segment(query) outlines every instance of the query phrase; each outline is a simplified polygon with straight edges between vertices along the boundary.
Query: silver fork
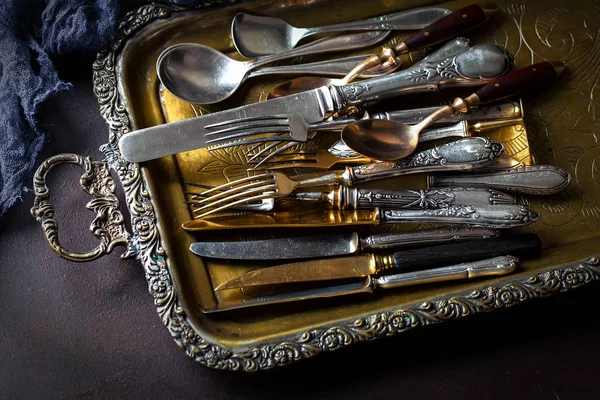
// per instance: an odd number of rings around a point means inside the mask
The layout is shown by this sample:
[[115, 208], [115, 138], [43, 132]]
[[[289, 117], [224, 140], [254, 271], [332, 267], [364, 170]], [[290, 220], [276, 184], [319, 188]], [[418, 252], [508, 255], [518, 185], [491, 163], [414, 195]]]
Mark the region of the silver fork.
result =
[[[317, 131], [340, 129], [357, 120], [352, 118], [325, 121], [312, 124], [307, 124], [302, 114], [296, 114], [250, 117], [233, 121], [227, 121], [207, 126], [208, 129], [219, 128], [206, 134], [206, 137], [217, 136], [217, 138], [207, 140], [207, 144], [225, 140], [232, 140], [232, 142], [221, 144], [210, 148], [216, 149], [234, 146], [258, 144], [245, 152], [251, 162], [261, 157], [260, 162], [256, 163], [255, 168], [259, 167], [274, 157], [284, 152], [299, 142], [305, 142], [313, 138]], [[487, 106], [483, 106], [470, 113], [452, 116], [439, 121], [442, 124], [454, 123], [453, 127], [442, 127], [438, 126], [422, 132], [418, 141], [432, 140], [452, 136], [467, 136], [467, 125], [463, 121], [496, 121], [513, 120], [522, 117], [522, 106], [516, 102], [501, 102]], [[437, 106], [407, 110], [394, 111], [370, 115], [366, 112], [362, 118], [387, 119], [410, 124], [417, 123], [425, 116], [436, 110]], [[266, 142], [272, 142], [257, 152], [257, 147]], [[261, 137], [252, 137], [260, 134], [271, 134]], [[281, 146], [282, 142], [290, 142]]]
[[290, 177], [280, 172], [266, 172], [227, 183], [205, 191], [201, 194], [202, 198], [194, 203], [196, 218], [200, 218], [222, 210], [243, 204], [257, 202], [267, 198], [283, 198], [300, 188], [321, 186], [344, 185], [351, 186], [356, 183], [360, 183], [378, 179], [383, 179], [410, 174], [443, 171], [468, 171], [489, 164], [499, 157], [503, 151], [503, 146], [494, 140], [478, 137], [463, 139], [417, 153], [398, 162], [380, 162], [351, 167], [340, 170]]
[[[211, 149], [216, 149], [234, 146], [275, 141], [305, 142], [308, 138], [308, 133], [318, 130], [335, 129], [345, 126], [356, 119], [346, 119], [326, 121], [313, 124], [307, 124], [303, 116], [297, 113], [286, 115], [281, 115], [250, 117], [233, 121], [226, 121], [204, 127], [212, 131], [205, 134], [208, 139], [206, 142], [209, 146], [212, 143], [224, 140], [231, 140], [235, 142], [226, 143], [211, 147]], [[271, 134], [271, 136], [266, 136], [248, 139], [242, 138], [261, 134]], [[216, 135], [219, 139], [210, 139]], [[220, 129], [212, 130], [213, 128], [222, 128]]]

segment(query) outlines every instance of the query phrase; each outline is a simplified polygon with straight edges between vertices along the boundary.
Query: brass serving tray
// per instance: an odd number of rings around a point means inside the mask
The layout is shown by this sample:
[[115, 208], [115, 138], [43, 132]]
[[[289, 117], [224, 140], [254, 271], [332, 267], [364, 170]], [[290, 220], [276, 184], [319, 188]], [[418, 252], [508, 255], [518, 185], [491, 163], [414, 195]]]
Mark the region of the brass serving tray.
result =
[[[420, 286], [378, 294], [264, 307], [207, 315], [201, 309], [246, 295], [225, 291], [216, 298], [212, 287], [259, 264], [205, 261], [189, 252], [189, 244], [207, 237], [240, 240], [278, 232], [228, 232], [191, 235], [180, 228], [182, 223], [193, 218], [189, 207], [184, 204], [184, 181], [194, 181], [212, 185], [245, 176], [243, 149], [193, 151], [139, 165], [125, 162], [118, 152], [117, 139], [129, 131], [264, 99], [272, 86], [290, 77], [252, 78], [232, 98], [213, 106], [191, 105], [173, 97], [161, 87], [154, 68], [160, 51], [175, 43], [190, 42], [206, 44], [238, 59], [229, 36], [231, 18], [240, 11], [279, 16], [298, 26], [325, 25], [426, 5], [420, 1], [333, 1], [327, 0], [293, 1], [260, 0], [187, 10], [167, 5], [147, 5], [127, 15], [121, 23], [118, 37], [107, 51], [100, 53], [94, 67], [94, 87], [109, 128], [109, 143], [101, 149], [107, 160], [107, 165], [66, 156], [53, 158], [37, 176], [36, 194], [43, 193], [43, 176], [57, 161], [77, 162], [96, 174], [109, 166], [115, 170], [125, 191], [133, 232], [126, 234], [113, 203], [110, 213], [96, 205], [103, 234], [103, 248], [79, 258], [93, 258], [111, 250], [115, 244], [129, 244], [127, 256], [136, 256], [143, 262], [150, 291], [162, 319], [177, 343], [192, 358], [210, 367], [231, 370], [257, 370], [281, 366], [330, 350], [402, 332], [409, 329], [518, 304], [526, 300], [568, 290], [600, 278], [600, 242], [600, 150], [596, 134], [597, 66], [600, 62], [599, 9], [584, 1], [518, 2], [499, 0], [500, 10], [486, 26], [470, 33], [471, 44], [490, 42], [504, 45], [513, 53], [518, 67], [543, 59], [566, 61], [567, 72], [554, 87], [524, 98], [525, 124], [485, 134], [505, 142], [508, 153], [528, 163], [558, 165], [574, 178], [566, 190], [554, 196], [520, 198], [543, 216], [540, 221], [522, 230], [538, 233], [543, 240], [543, 257], [522, 263], [517, 273], [493, 279]], [[56, 229], [54, 220], [40, 211], [43, 201], [36, 200], [36, 211], [47, 234]], [[385, 104], [386, 109], [413, 108], [417, 99], [395, 99]], [[425, 177], [412, 177], [399, 181], [404, 187], [424, 187]], [[429, 2], [455, 9], [470, 4], [467, 0], [447, 3]], [[111, 190], [98, 194], [91, 182], [86, 187], [94, 196], [105, 199], [112, 195]], [[440, 103], [457, 93], [443, 93], [426, 101]], [[77, 259], [77, 254], [56, 250], [67, 258]], [[415, 224], [386, 229], [417, 229]], [[61, 249], [56, 239], [48, 238], [55, 249]], [[375, 53], [375, 46], [360, 53]], [[403, 37], [402, 31], [387, 42]], [[405, 57], [407, 65], [415, 60]]]

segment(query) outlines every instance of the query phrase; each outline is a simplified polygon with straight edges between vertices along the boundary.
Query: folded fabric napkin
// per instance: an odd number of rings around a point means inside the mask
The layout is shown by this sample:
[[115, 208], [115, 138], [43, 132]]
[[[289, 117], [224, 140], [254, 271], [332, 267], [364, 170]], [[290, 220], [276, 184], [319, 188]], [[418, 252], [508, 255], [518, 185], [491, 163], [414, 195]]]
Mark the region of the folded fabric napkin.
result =
[[[36, 163], [36, 159], [44, 143], [46, 133], [38, 126], [37, 115], [41, 104], [57, 93], [70, 88], [70, 84], [60, 80], [53, 64], [60, 56], [72, 53], [94, 53], [107, 45], [116, 30], [118, 19], [124, 13], [151, 1], [139, 0], [1, 0], [0, 5], [0, 99], [0, 127], [2, 138], [0, 142], [0, 216], [6, 212], [21, 195]], [[189, 6], [208, 2], [204, 0], [170, 0], [164, 2], [185, 6]]]

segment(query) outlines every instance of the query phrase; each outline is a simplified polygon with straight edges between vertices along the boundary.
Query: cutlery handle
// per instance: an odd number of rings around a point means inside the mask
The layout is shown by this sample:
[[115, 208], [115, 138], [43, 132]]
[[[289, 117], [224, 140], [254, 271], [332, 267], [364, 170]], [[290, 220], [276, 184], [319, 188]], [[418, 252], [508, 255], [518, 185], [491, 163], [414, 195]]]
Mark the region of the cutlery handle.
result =
[[501, 77], [479, 89], [473, 94], [464, 99], [469, 106], [492, 102], [530, 90], [540, 87], [551, 85], [561, 73], [564, 68], [564, 64], [560, 62], [549, 62], [545, 61], [525, 67], [513, 71]]
[[342, 34], [326, 37], [286, 51], [256, 58], [252, 63], [252, 69], [271, 63], [282, 60], [307, 55], [311, 55], [332, 52], [343, 51], [372, 46], [384, 40], [390, 33], [390, 31], [368, 31], [364, 32]]
[[393, 248], [421, 247], [461, 241], [487, 239], [497, 237], [499, 233], [497, 230], [480, 227], [446, 227], [440, 228], [423, 229], [413, 231], [375, 234], [359, 239], [361, 251], [383, 250]]
[[516, 204], [516, 198], [493, 189], [481, 188], [470, 188], [454, 187], [435, 189], [400, 190], [370, 189], [359, 189], [343, 187], [341, 192], [343, 197], [342, 204], [348, 209], [373, 209], [377, 207], [399, 209], [405, 208], [418, 209], [443, 208], [459, 204], [466, 204], [475, 206], [482, 205]]
[[478, 26], [487, 21], [490, 16], [496, 11], [497, 7], [492, 4], [487, 5], [471, 5], [460, 9], [434, 22], [408, 38], [402, 43], [396, 46], [394, 50], [398, 53], [402, 53], [424, 47], [430, 46], [460, 35]]
[[[273, 67], [267, 67], [253, 70], [248, 74], [248, 78], [266, 75], [283, 74], [327, 75], [330, 76], [345, 76], [355, 65], [363, 60], [365, 56], [353, 56], [303, 64], [282, 65]], [[380, 67], [366, 70], [361, 73], [360, 77], [365, 78], [371, 78], [385, 75], [390, 72], [390, 68], [384, 68]], [[397, 65], [393, 67], [399, 67]]]
[[347, 167], [346, 172], [348, 179], [345, 183], [352, 184], [416, 173], [450, 171], [464, 171], [489, 164], [501, 155], [503, 151], [503, 145], [491, 139], [479, 137], [471, 137], [462, 139], [414, 154], [397, 162], [380, 162], [351, 167]]
[[488, 82], [505, 74], [512, 66], [512, 57], [503, 47], [492, 44], [481, 44], [470, 48], [457, 54], [452, 57], [439, 59], [432, 57], [406, 69], [386, 76], [344, 85], [329, 85], [330, 91], [336, 95], [336, 110], [343, 110], [349, 106], [356, 105], [366, 102], [373, 102], [401, 94], [408, 94], [437, 91], [441, 88], [463, 86], [482, 86]]
[[451, 15], [451, 11], [445, 8], [437, 7], [423, 7], [381, 16], [363, 20], [319, 27], [310, 28], [306, 28], [306, 32], [303, 37], [316, 34], [328, 32], [335, 32], [357, 30], [416, 30], [425, 28], [441, 18]]
[[[504, 120], [508, 120], [523, 117], [522, 109], [519, 102], [508, 101], [484, 106], [464, 114], [458, 114], [445, 118], [440, 119], [434, 125], [454, 123], [465, 121]], [[386, 119], [409, 124], [417, 124], [440, 107], [428, 107], [424, 108], [394, 111], [372, 114], [368, 117], [375, 119]]]
[[382, 223], [418, 223], [425, 224], [429, 223], [438, 224], [457, 224], [474, 225], [492, 228], [492, 229], [511, 228], [525, 226], [537, 221], [540, 217], [538, 213], [524, 206], [518, 205], [479, 206], [461, 205], [454, 205], [447, 208], [439, 209], [428, 209], [424, 210], [412, 209], [397, 210], [399, 209], [387, 210], [384, 209], [380, 211], [380, 219]]
[[567, 172], [558, 167], [550, 165], [536, 165], [502, 171], [479, 173], [473, 173], [462, 175], [442, 175], [436, 176], [432, 174], [429, 178], [429, 187], [456, 186], [485, 187], [525, 194], [542, 195], [549, 195], [559, 192], [567, 187], [570, 182], [571, 177]]
[[486, 276], [496, 276], [508, 274], [515, 271], [519, 261], [516, 257], [509, 255], [504, 255], [499, 257], [454, 265], [428, 270], [419, 271], [379, 277], [372, 280], [371, 284], [373, 288], [395, 288], [421, 284], [474, 278]]
[[474, 243], [470, 241], [444, 244], [398, 251], [389, 256], [380, 256], [381, 258], [388, 257], [387, 264], [393, 266], [385, 272], [405, 272], [428, 268], [433, 268], [446, 265], [450, 262], [455, 263], [471, 262], [504, 255], [510, 255], [524, 259], [538, 257], [541, 253], [541, 241], [538, 235], [530, 233], [516, 235], [512, 234], [478, 241]]

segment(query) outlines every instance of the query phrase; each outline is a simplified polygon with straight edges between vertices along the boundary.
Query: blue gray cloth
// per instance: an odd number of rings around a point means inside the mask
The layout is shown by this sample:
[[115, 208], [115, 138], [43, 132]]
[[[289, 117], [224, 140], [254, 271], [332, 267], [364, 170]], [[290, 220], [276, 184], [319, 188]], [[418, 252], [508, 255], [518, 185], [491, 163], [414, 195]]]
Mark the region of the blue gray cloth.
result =
[[[53, 63], [61, 56], [74, 53], [93, 54], [107, 45], [117, 26], [118, 18], [128, 11], [150, 1], [141, 0], [0, 0], [0, 123], [1, 136], [0, 145], [0, 217], [11, 207], [25, 189], [45, 140], [45, 133], [38, 124], [37, 115], [42, 103], [61, 91], [68, 90], [71, 86], [59, 78]], [[181, 5], [192, 5], [203, 0], [170, 0], [167, 2]]]

